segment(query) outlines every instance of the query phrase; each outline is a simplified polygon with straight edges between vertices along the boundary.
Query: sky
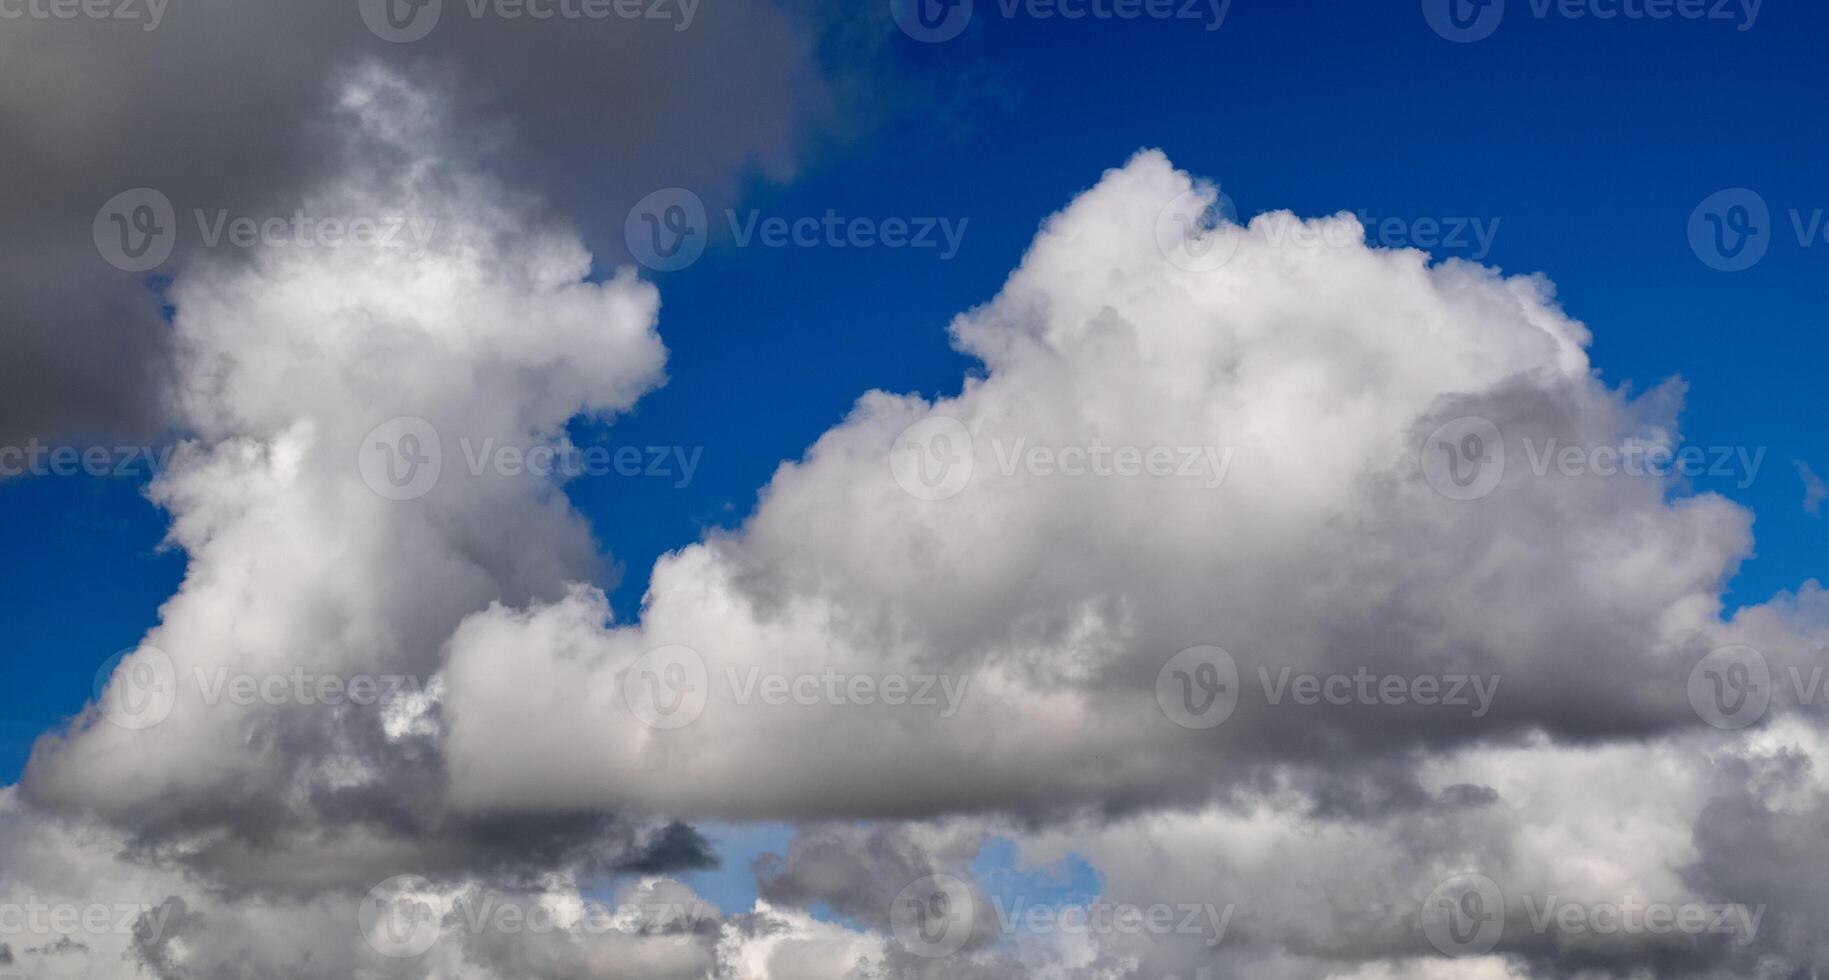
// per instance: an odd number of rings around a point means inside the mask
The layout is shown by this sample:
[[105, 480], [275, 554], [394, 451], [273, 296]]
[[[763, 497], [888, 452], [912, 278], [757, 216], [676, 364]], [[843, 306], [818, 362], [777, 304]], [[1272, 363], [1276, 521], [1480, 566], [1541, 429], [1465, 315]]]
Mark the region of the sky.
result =
[[[0, 320], [6, 444], [211, 451], [116, 474], [0, 477], [1, 580], [15, 639], [0, 682], [0, 777], [9, 816], [36, 808], [121, 834], [123, 865], [227, 828], [287, 844], [259, 863], [225, 844], [188, 852], [189, 872], [241, 894], [317, 902], [336, 889], [296, 866], [360, 860], [323, 842], [337, 818], [394, 806], [368, 797], [295, 813], [278, 787], [227, 798], [198, 772], [240, 774], [335, 739], [322, 719], [138, 747], [87, 732], [119, 656], [159, 633], [324, 650], [306, 661], [358, 670], [352, 637], [391, 637], [403, 665], [447, 684], [431, 752], [452, 782], [396, 805], [441, 829], [416, 842], [497, 884], [560, 868], [605, 896], [638, 861], [599, 842], [649, 841], [674, 819], [693, 826], [706, 853], [665, 870], [732, 916], [771, 901], [810, 964], [867, 959], [886, 972], [935, 965], [869, 947], [886, 932], [877, 862], [971, 879], [979, 897], [1061, 903], [1199, 892], [1160, 864], [1178, 843], [1231, 835], [1283, 855], [1288, 835], [1425, 850], [1388, 822], [1403, 794], [1483, 788], [1543, 826], [1433, 811], [1416, 820], [1498, 866], [1545, 848], [1580, 866], [1585, 812], [1611, 812], [1649, 844], [1564, 890], [1791, 903], [1754, 947], [1770, 969], [1826, 965], [1821, 886], [1733, 879], [1734, 838], [1768, 858], [1821, 808], [1822, 779], [1788, 769], [1779, 741], [1807, 762], [1822, 722], [1783, 718], [1706, 772], [1646, 667], [1689, 629], [1716, 646], [1758, 645], [1775, 664], [1815, 664], [1829, 616], [1808, 583], [1825, 575], [1823, 364], [1829, 363], [1829, 137], [1820, 67], [1829, 13], [1817, 4], [1627, 0], [1340, 4], [1204, 0], [1171, 17], [1062, 17], [1083, 4], [966, 0], [936, 39], [896, 26], [917, 12], [796, 2], [696, 8], [694, 24], [529, 23], [447, 10], [429, 39], [392, 44], [366, 28], [355, 2], [255, 15], [174, 3], [157, 29], [26, 16], [0, 24], [7, 160], [34, 200], [9, 203], [0, 287], [21, 297]], [[1117, 689], [1182, 645], [1283, 649], [1295, 665], [1428, 664], [1402, 652], [1471, 643], [1457, 615], [1476, 619], [1517, 691], [1492, 736], [1376, 712], [1332, 726], [1265, 720], [1208, 779], [1159, 773], [1200, 759], [1053, 700]], [[608, 763], [544, 762], [561, 745], [590, 761], [628, 742], [563, 695], [620, 690], [575, 650], [617, 665], [701, 630], [766, 667], [828, 642], [831, 662], [916, 671], [980, 649], [989, 705], [1045, 734], [1077, 717], [1087, 742], [857, 714], [697, 726], [702, 756]], [[1248, 420], [1233, 484], [1261, 479], [1249, 449], [1268, 444], [1281, 489], [1210, 514], [1176, 499], [1082, 491], [908, 514], [857, 488], [883, 461], [863, 458], [928, 404], [979, 424], [1025, 416], [1038, 442], [1063, 418], [1184, 439], [1215, 419]], [[578, 447], [633, 448], [643, 464], [534, 491], [510, 480], [448, 503], [346, 510], [340, 492], [275, 488], [232, 456], [241, 437], [284, 459], [296, 416], [353, 435], [424, 404], [426, 417], [502, 437], [564, 431]], [[1541, 480], [1474, 530], [1379, 483], [1376, 447], [1460, 414], [1517, 432], [1655, 431], [1711, 461], [1706, 472], [1650, 488]], [[1247, 908], [1237, 960], [1052, 945], [1037, 961], [970, 939], [981, 975], [1415, 975], [1444, 963], [1343, 916], [1337, 927]], [[199, 243], [191, 213], [289, 214], [298, 200], [328, 213], [407, 207], [471, 247], [364, 266]], [[1123, 251], [1154, 192], [1215, 184], [1253, 234], [1214, 295], [1135, 267]], [[156, 270], [110, 269], [89, 216], [134, 186], [168, 191], [182, 240]], [[1741, 946], [1691, 958], [1653, 943], [1569, 954], [1509, 938], [1501, 953], [1545, 977], [1570, 968], [1739, 976]], [[1336, 267], [1278, 266], [1280, 215], [1358, 215], [1367, 241]], [[929, 245], [769, 242], [768, 221], [827, 217], [930, 228]], [[703, 207], [703, 251], [681, 269], [653, 256], [639, 212], [654, 193]], [[1674, 817], [1653, 819], [1613, 798], [1554, 799], [1571, 771], [1626, 789], [1628, 773], [1664, 773]], [[387, 314], [469, 322], [449, 348], [346, 339]], [[760, 978], [776, 953], [759, 926], [716, 945], [718, 969]], [[198, 949], [277, 929], [268, 908], [236, 911], [188, 939]], [[223, 975], [211, 956], [140, 943], [137, 955], [158, 975]], [[1133, 350], [1099, 346], [1101, 316], [1168, 327]], [[331, 965], [464, 976], [456, 965], [336, 956]], [[1524, 290], [1455, 260], [1542, 281], [1522, 313], [1494, 311]], [[589, 355], [583, 307], [616, 322], [614, 342]], [[1320, 774], [1338, 739], [1365, 748], [1360, 770]], [[1273, 785], [1311, 805], [1275, 833]], [[64, 94], [16, 94], [68, 71], [93, 81]], [[541, 953], [488, 951], [464, 961], [524, 969]], [[1751, 771], [1794, 784], [1783, 803], [1758, 795]], [[14, 817], [16, 842], [74, 830]], [[1504, 575], [1452, 545], [1486, 538]], [[1298, 862], [1283, 877], [1323, 888], [1327, 869]], [[558, 824], [540, 853], [501, 843]], [[1268, 887], [1241, 857], [1226, 887]], [[195, 52], [242, 89], [215, 94]], [[1423, 250], [1425, 275], [1381, 254]], [[1343, 340], [1326, 323], [1377, 321]], [[1177, 373], [1212, 358], [1204, 383]]]
[[[1486, 255], [1471, 226], [1443, 253], [1552, 278], [1570, 315], [1596, 326], [1595, 366], [1610, 383], [1649, 387], [1674, 376], [1690, 383], [1683, 435], [1690, 444], [1768, 449], [1750, 486], [1742, 474], [1699, 482], [1756, 510], [1758, 551], [1730, 585], [1734, 600], [1757, 602], [1822, 572], [1825, 523], [1805, 511], [1798, 459], [1829, 472], [1813, 366], [1829, 352], [1820, 321], [1829, 295], [1824, 232], [1800, 246], [1790, 211], [1807, 227], [1821, 207], [1829, 143], [1809, 41], [1829, 28], [1829, 16], [1809, 5], [1763, 6], [1749, 31], [1727, 22], [1536, 19], [1522, 6], [1479, 43], [1447, 43], [1412, 9], [1236, 3], [1217, 32], [1194, 23], [973, 17], [964, 35], [941, 45], [885, 38], [900, 114], [878, 117], [868, 134], [820, 148], [791, 183], [752, 179], [740, 203], [767, 216], [946, 217], [966, 224], [957, 254], [715, 244], [689, 269], [653, 275], [665, 286], [671, 382], [601, 437], [610, 444], [703, 450], [694, 475], [586, 480], [567, 489], [621, 569], [615, 608], [635, 608], [654, 557], [742, 519], [776, 465], [799, 454], [866, 389], [950, 393], [970, 366], [945, 340], [949, 317], [987, 299], [1022, 252], [1040, 217], [1141, 146], [1163, 147], [1181, 165], [1218, 180], [1246, 216], [1265, 210], [1478, 222], [1491, 231]], [[6, 535], [30, 561], [7, 565], [22, 655], [9, 659], [4, 764], [16, 776], [35, 736], [92, 695], [93, 667], [136, 641], [183, 573], [182, 556], [159, 548], [166, 521], [139, 493], [142, 478], [8, 480]], [[1687, 218], [1705, 196], [1732, 186], [1756, 189], [1777, 215], [1774, 247], [1749, 271], [1722, 274], [1702, 264], [1688, 245]]]

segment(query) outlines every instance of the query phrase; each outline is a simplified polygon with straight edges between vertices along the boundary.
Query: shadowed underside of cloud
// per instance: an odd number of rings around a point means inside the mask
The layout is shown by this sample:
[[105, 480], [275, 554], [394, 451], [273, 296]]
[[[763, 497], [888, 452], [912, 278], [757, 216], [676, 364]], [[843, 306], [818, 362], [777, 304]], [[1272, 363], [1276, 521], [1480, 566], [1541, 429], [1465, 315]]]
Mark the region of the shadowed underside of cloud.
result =
[[[553, 448], [573, 415], [614, 416], [663, 379], [655, 289], [629, 274], [589, 282], [590, 253], [537, 202], [506, 189], [452, 132], [465, 116], [391, 70], [367, 69], [337, 97], [339, 149], [308, 197], [326, 212], [435, 213], [442, 221], [426, 254], [264, 249], [244, 261], [197, 256], [172, 285], [176, 405], [189, 439], [153, 488], [191, 562], [185, 583], [112, 686], [164, 656], [178, 680], [169, 718], [134, 730], [95, 709], [42, 742], [4, 809], [5, 895], [145, 904], [131, 933], [95, 937], [89, 956], [43, 959], [42, 975], [287, 976], [1108, 977], [1541, 974], [1793, 975], [1823, 961], [1829, 903], [1800, 851], [1827, 814], [1814, 720], [1781, 698], [1764, 725], [1729, 733], [1702, 723], [1687, 682], [1702, 655], [1732, 643], [1758, 647], [1773, 673], [1811, 665], [1829, 628], [1829, 603], [1816, 587], [1724, 620], [1720, 589], [1752, 544], [1745, 510], [1661, 480], [1533, 473], [1531, 446], [1671, 443], [1681, 387], [1631, 397], [1597, 382], [1584, 354], [1589, 332], [1555, 306], [1548, 282], [1357, 242], [1292, 247], [1271, 217], [1164, 238], [1164, 216], [1214, 195], [1153, 151], [1137, 154], [1049, 220], [998, 296], [954, 322], [953, 338], [986, 369], [939, 403], [875, 391], [771, 482], [746, 525], [663, 558], [636, 622], [618, 626], [591, 578], [599, 554], [586, 524], [552, 483], [457, 465], [417, 500], [388, 500], [364, 483], [354, 458], [385, 421], [412, 416], [445, 438]], [[467, 921], [478, 894], [574, 906], [609, 888], [640, 910], [697, 902], [670, 874], [711, 860], [688, 822], [714, 818], [804, 821], [788, 853], [761, 862], [758, 905], [679, 920], [636, 915], [615, 929], [500, 930]], [[1207, 932], [1014, 935], [973, 865], [991, 835], [1013, 840], [1027, 865], [1083, 857], [1113, 902], [1230, 908]], [[1531, 904], [1547, 896], [1589, 907], [1626, 898], [1763, 910], [1753, 933], [1569, 935], [1532, 929]], [[285, 674], [303, 664], [320, 673], [416, 677], [416, 694], [380, 707], [208, 702], [200, 677]], [[1466, 871], [1500, 882], [1502, 935], [1476, 957], [1447, 963], [1425, 922], [1437, 884]], [[1298, 703], [1278, 678], [1359, 673], [1466, 680], [1478, 703]], [[1490, 424], [1511, 464], [1474, 500], [1433, 479], [1430, 434], [1473, 416]], [[1231, 715], [1216, 723], [1162, 693], [1179, 650], [1222, 646], [1234, 664]], [[439, 939], [411, 956], [388, 956], [385, 928], [361, 917], [374, 883], [397, 874]], [[926, 957], [896, 916], [908, 886], [951, 880], [957, 947]], [[1173, 472], [1065, 477], [1025, 453], [1100, 446], [1166, 450]], [[909, 440], [971, 471], [949, 494], [897, 478]]]

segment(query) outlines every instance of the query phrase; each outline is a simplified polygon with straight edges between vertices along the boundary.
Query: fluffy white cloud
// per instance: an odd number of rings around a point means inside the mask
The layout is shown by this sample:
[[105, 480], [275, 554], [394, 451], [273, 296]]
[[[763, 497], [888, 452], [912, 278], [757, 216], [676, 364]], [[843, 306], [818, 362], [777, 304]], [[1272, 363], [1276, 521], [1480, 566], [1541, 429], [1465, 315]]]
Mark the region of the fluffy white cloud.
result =
[[[109, 699], [167, 656], [176, 699], [160, 724], [130, 729], [98, 707], [37, 750], [23, 788], [32, 805], [118, 835], [75, 847], [97, 865], [66, 886], [178, 867], [134, 888], [182, 897], [181, 932], [132, 952], [172, 976], [232, 975], [235, 949], [259, 948], [264, 972], [452, 976], [1009, 977], [1452, 975], [1422, 921], [1443, 878], [1472, 871], [1503, 883], [1505, 932], [1492, 955], [1455, 964], [1485, 973], [1793, 971], [1821, 959], [1822, 889], [1783, 861], [1823, 815], [1819, 734], [1794, 691], [1774, 696], [1765, 725], [1730, 734], [1705, 724], [1693, 672], [1706, 653], [1734, 642], [1758, 648], [1771, 678], [1817, 663], [1829, 608], [1816, 586], [1724, 621], [1721, 586], [1752, 545], [1748, 512], [1660, 477], [1573, 474], [1535, 464], [1550, 447], [1668, 447], [1675, 439], [1680, 383], [1632, 398], [1593, 377], [1585, 328], [1556, 308], [1548, 282], [1346, 241], [1302, 244], [1284, 217], [1180, 231], [1214, 192], [1145, 151], [1054, 215], [998, 296], [954, 322], [953, 337], [986, 368], [938, 403], [875, 391], [771, 482], [746, 525], [663, 558], [636, 621], [620, 626], [590, 579], [598, 548], [554, 481], [469, 468], [459, 441], [554, 448], [572, 415], [617, 413], [662, 379], [654, 290], [628, 274], [590, 283], [587, 252], [483, 175], [441, 131], [439, 105], [387, 74], [371, 72], [348, 90], [349, 164], [322, 192], [329, 209], [437, 219], [428, 252], [263, 249], [255, 263], [191, 268], [175, 285], [183, 404], [195, 436], [154, 489], [192, 566], [141, 654], [121, 665]], [[789, 853], [759, 864], [760, 904], [679, 930], [660, 924], [614, 935], [463, 933], [421, 957], [380, 958], [351, 921], [374, 880], [402, 871], [425, 876], [404, 895], [450, 926], [465, 897], [497, 891], [573, 902], [604, 877], [685, 896], [663, 873], [708, 859], [686, 819], [805, 820]], [[988, 833], [1012, 837], [1038, 863], [1082, 854], [1117, 903], [1232, 907], [1225, 936], [1011, 935], [971, 868]], [[1757, 936], [1584, 936], [1533, 929], [1519, 897], [1769, 906]], [[389, 706], [206, 702], [200, 675], [283, 676], [297, 668], [413, 678], [418, 690]], [[950, 956], [921, 956], [895, 919], [904, 888], [941, 874], [964, 889], [935, 913], [970, 913], [970, 929]], [[355, 461], [380, 441], [401, 465], [438, 437], [444, 475], [413, 492]], [[284, 916], [319, 925], [279, 937]]]
[[[590, 578], [600, 558], [588, 527], [547, 482], [490, 471], [469, 478], [460, 440], [528, 448], [562, 443], [564, 421], [578, 413], [615, 414], [662, 380], [663, 347], [654, 331], [656, 291], [629, 274], [589, 283], [590, 256], [575, 239], [527, 223], [529, 203], [484, 179], [441, 130], [441, 106], [378, 69], [351, 84], [344, 100], [350, 169], [316, 196], [312, 213], [424, 219], [435, 227], [423, 253], [405, 248], [282, 246], [262, 249], [252, 262], [199, 266], [173, 285], [188, 439], [150, 491], [173, 516], [171, 539], [190, 556], [185, 584], [114, 679], [108, 698], [149, 699], [151, 713], [124, 723], [98, 707], [37, 747], [24, 785], [35, 802], [124, 824], [243, 887], [314, 886], [372, 876], [377, 863], [495, 861], [526, 845], [444, 810], [434, 729], [397, 716], [441, 668], [441, 647], [462, 618], [499, 600], [559, 599], [569, 581]], [[385, 466], [415, 467], [385, 452], [442, 458], [443, 475], [416, 500], [390, 500]], [[602, 847], [606, 829], [599, 816], [578, 815], [575, 827], [548, 826], [542, 848]], [[394, 440], [388, 419], [424, 420], [421, 445]], [[332, 702], [317, 683], [324, 677], [350, 687]]]
[[[662, 559], [636, 628], [607, 629], [601, 597], [588, 589], [528, 610], [504, 606], [470, 619], [452, 640], [445, 702], [454, 793], [476, 809], [593, 806], [739, 817], [866, 817], [1190, 802], [1284, 762], [1325, 767], [1348, 747], [1360, 763], [1477, 738], [1642, 736], [1700, 725], [1683, 682], [1695, 660], [1725, 641], [1719, 587], [1750, 546], [1749, 514], [1720, 496], [1675, 496], [1668, 480], [1534, 474], [1531, 448], [1666, 443], [1674, 436], [1674, 386], [1632, 400], [1590, 376], [1583, 327], [1554, 307], [1547, 282], [1352, 242], [1301, 248], [1277, 239], [1278, 220], [1207, 232], [1236, 240], [1223, 267], [1195, 272], [1158, 246], [1159, 215], [1199, 190], [1159, 154], [1144, 152], [1051, 218], [998, 297], [954, 322], [954, 337], [988, 369], [939, 403], [875, 392], [773, 480], [746, 526]], [[1239, 666], [1236, 712], [1223, 724], [1195, 732], [1171, 722], [1157, 698], [1157, 676], [1175, 652], [1200, 643], [1222, 646]], [[1489, 419], [1509, 458], [1498, 486], [1480, 499], [1455, 500], [1432, 487], [1430, 431], [1461, 415]], [[896, 453], [971, 454], [970, 479], [944, 498], [898, 485]], [[1294, 675], [1373, 675], [1344, 705], [1299, 706], [1281, 684]], [[891, 677], [932, 685], [934, 705], [865, 706]], [[629, 709], [656, 694], [693, 715], [682, 728]], [[1442, 677], [1467, 705], [1427, 705], [1409, 682]], [[938, 417], [935, 440], [909, 450], [910, 425]], [[1161, 475], [1122, 476], [1123, 448], [1134, 466], [1165, 459]], [[1403, 681], [1398, 705], [1382, 693], [1386, 676]], [[1108, 470], [1064, 476], [1060, 464]]]

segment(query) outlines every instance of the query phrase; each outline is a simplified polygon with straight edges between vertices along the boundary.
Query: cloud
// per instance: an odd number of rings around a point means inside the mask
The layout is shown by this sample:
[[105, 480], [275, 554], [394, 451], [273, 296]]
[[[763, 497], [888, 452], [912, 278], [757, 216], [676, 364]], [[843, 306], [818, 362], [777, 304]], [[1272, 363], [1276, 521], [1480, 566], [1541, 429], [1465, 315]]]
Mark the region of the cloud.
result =
[[1799, 460], [1795, 463], [1805, 491], [1803, 505], [1806, 512], [1812, 515], [1820, 515], [1823, 502], [1829, 499], [1829, 485], [1816, 475], [1806, 462]]
[[201, 0], [171, 7], [151, 31], [147, 21], [20, 17], [0, 37], [0, 122], [13, 137], [0, 146], [0, 169], [34, 193], [9, 196], [0, 212], [0, 288], [10, 299], [0, 327], [0, 444], [21, 445], [28, 438], [145, 437], [176, 424], [166, 388], [178, 339], [161, 318], [162, 297], [139, 274], [112, 268], [91, 239], [98, 210], [117, 193], [152, 187], [174, 206], [175, 250], [158, 272], [168, 276], [205, 255], [219, 259], [238, 249], [205, 247], [207, 228], [221, 213], [260, 220], [289, 217], [346, 163], [337, 105], [343, 80], [361, 64], [374, 60], [446, 98], [454, 126], [518, 183], [537, 188], [559, 213], [583, 216], [588, 245], [616, 257], [622, 216], [644, 193], [683, 184], [713, 201], [728, 197], [745, 172], [780, 177], [795, 170], [801, 137], [822, 125], [830, 99], [813, 57], [813, 26], [770, 3], [725, 4], [696, 10], [689, 31], [653, 18], [509, 19], [497, 4], [445, 3], [434, 31], [411, 44], [389, 44], [366, 28], [357, 2], [257, 4]]
[[[1141, 153], [1049, 220], [998, 297], [953, 323], [955, 341], [986, 365], [956, 396], [934, 402], [873, 391], [798, 461], [781, 466], [746, 525], [661, 559], [637, 625], [612, 628], [601, 594], [578, 588], [559, 601], [474, 615], [452, 637], [443, 701], [454, 795], [483, 813], [579, 807], [772, 819], [915, 818], [1001, 810], [1035, 815], [1199, 804], [1289, 764], [1313, 768], [1343, 807], [1401, 804], [1357, 801], [1332, 762], [1350, 748], [1354, 770], [1480, 740], [1507, 743], [1541, 731], [1576, 743], [1700, 728], [1684, 682], [1702, 656], [1738, 635], [1721, 617], [1720, 587], [1750, 549], [1749, 513], [1717, 495], [1683, 496], [1664, 478], [1535, 471], [1534, 457], [1568, 448], [1670, 445], [1681, 391], [1672, 384], [1632, 400], [1594, 380], [1583, 350], [1589, 334], [1554, 305], [1547, 281], [1352, 242], [1297, 248], [1272, 236], [1281, 220], [1212, 231], [1233, 238], [1229, 262], [1200, 272], [1171, 260], [1157, 241], [1160, 214], [1197, 187], [1158, 153]], [[1217, 645], [1237, 664], [1236, 709], [1222, 725], [1188, 726], [1167, 710], [1178, 650]], [[1455, 499], [1432, 485], [1445, 422], [1477, 416], [1504, 445], [1502, 478], [1480, 499]], [[937, 456], [970, 454], [969, 481], [948, 495], [898, 486], [897, 453], [913, 438]], [[658, 684], [667, 698], [692, 690], [688, 725], [658, 724], [639, 707]], [[889, 679], [933, 695], [928, 705], [877, 703]], [[1159, 472], [1115, 473], [1117, 448], [1164, 463]], [[1326, 682], [1343, 703], [1302, 705], [1302, 684]], [[1101, 458], [1109, 471], [1072, 476], [1056, 465]], [[1779, 638], [1767, 654], [1787, 664], [1802, 651]]]
[[[453, 812], [445, 805], [436, 729], [418, 719], [445, 640], [464, 616], [498, 600], [555, 599], [596, 572], [600, 555], [588, 528], [545, 484], [504, 476], [446, 480], [412, 503], [382, 496], [390, 487], [357, 465], [379, 425], [403, 415], [428, 425], [427, 452], [446, 434], [452, 472], [462, 472], [461, 439], [525, 447], [558, 445], [565, 420], [580, 413], [611, 417], [664, 379], [654, 289], [629, 275], [588, 282], [591, 258], [576, 239], [529, 218], [533, 205], [481, 175], [448, 133], [440, 104], [379, 67], [357, 76], [343, 97], [351, 165], [309, 199], [327, 213], [436, 214], [439, 227], [425, 254], [373, 247], [263, 249], [252, 261], [200, 262], [172, 285], [180, 374], [174, 390], [191, 433], [150, 491], [173, 518], [171, 539], [190, 556], [185, 585], [111, 683], [117, 700], [150, 670], [161, 714], [124, 719], [99, 706], [37, 746], [22, 786], [35, 803], [132, 827], [148, 859], [181, 860], [236, 888], [309, 890], [371, 880], [378, 865], [511, 877], [556, 864], [611, 870], [628, 862], [647, 868], [669, 853], [696, 863], [687, 839], [648, 849], [638, 826], [592, 810], [502, 820]], [[316, 681], [348, 682], [348, 696], [331, 701]]]
[[[1048, 220], [998, 295], [953, 322], [954, 343], [984, 365], [938, 401], [875, 391], [771, 480], [747, 522], [661, 559], [638, 614], [618, 616], [593, 580], [600, 551], [557, 480], [470, 463], [469, 445], [561, 450], [568, 418], [617, 415], [664, 379], [655, 288], [627, 272], [593, 280], [591, 253], [533, 196], [507, 189], [457, 134], [462, 112], [391, 69], [369, 68], [342, 90], [339, 162], [311, 193], [327, 212], [436, 216], [426, 251], [261, 249], [244, 261], [202, 256], [173, 282], [176, 398], [189, 439], [151, 490], [192, 561], [183, 588], [85, 716], [40, 742], [19, 792], [15, 833], [41, 858], [3, 882], [10, 893], [128, 891], [169, 924], [94, 946], [94, 964], [125, 952], [165, 975], [618, 976], [1020, 977], [1452, 975], [1427, 923], [1443, 880], [1477, 873], [1501, 888], [1500, 935], [1466, 962], [1477, 974], [1787, 974], [1820, 960], [1821, 899], [1796, 850], [1821, 817], [1819, 720], [1801, 684], [1829, 635], [1829, 602], [1816, 584], [1728, 616], [1721, 590], [1753, 543], [1745, 508], [1612, 463], [1676, 445], [1680, 384], [1632, 397], [1598, 382], [1587, 359], [1588, 330], [1557, 307], [1549, 281], [1347, 240], [1289, 238], [1291, 215], [1207, 227], [1195, 219], [1216, 195], [1153, 150], [1137, 154]], [[685, 921], [631, 917], [609, 933], [464, 927], [481, 900], [573, 908], [606, 888], [682, 905], [692, 893], [667, 875], [712, 861], [694, 820], [798, 820], [802, 835], [756, 865], [759, 902]], [[1099, 901], [1208, 910], [1225, 933], [1013, 930], [975, 869], [993, 835], [1039, 866], [1078, 855], [1099, 877]], [[1550, 899], [1591, 910], [1631, 900], [1764, 911], [1753, 934], [1567, 933], [1533, 926], [1532, 909]], [[288, 682], [298, 672], [401, 681], [384, 703], [310, 703]], [[1753, 649], [1769, 683], [1756, 689], [1709, 659]], [[923, 924], [965, 923], [942, 952], [905, 918], [910, 887]], [[386, 928], [432, 928], [426, 952], [390, 957]], [[255, 678], [252, 697], [223, 699], [229, 676]]]

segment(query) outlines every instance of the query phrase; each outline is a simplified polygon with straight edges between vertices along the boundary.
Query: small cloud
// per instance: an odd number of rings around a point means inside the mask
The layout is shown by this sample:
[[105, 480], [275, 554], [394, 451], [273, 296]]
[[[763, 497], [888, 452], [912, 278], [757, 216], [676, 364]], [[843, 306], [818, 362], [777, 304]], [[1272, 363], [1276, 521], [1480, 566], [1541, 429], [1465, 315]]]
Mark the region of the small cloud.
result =
[[1806, 462], [1799, 459], [1796, 463], [1799, 474], [1805, 485], [1804, 509], [1810, 514], [1820, 516], [1823, 503], [1829, 499], [1829, 484], [1815, 473]]
[[70, 935], [62, 935], [56, 943], [38, 947], [26, 948], [25, 953], [44, 956], [52, 956], [81, 953], [86, 953], [90, 950], [87, 944], [74, 940]]

